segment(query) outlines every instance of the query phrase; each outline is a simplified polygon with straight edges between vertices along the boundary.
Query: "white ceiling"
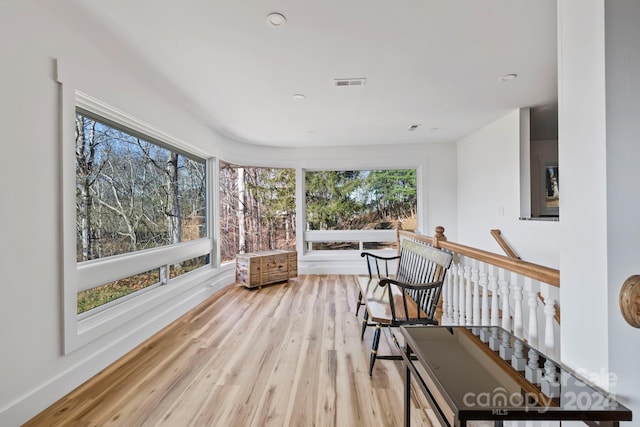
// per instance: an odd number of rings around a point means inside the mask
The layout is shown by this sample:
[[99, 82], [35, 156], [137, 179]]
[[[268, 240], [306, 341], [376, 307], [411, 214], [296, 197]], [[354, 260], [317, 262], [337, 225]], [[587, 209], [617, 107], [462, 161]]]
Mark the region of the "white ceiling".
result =
[[[159, 74], [156, 78], [220, 132], [236, 140], [275, 146], [317, 146], [456, 141], [518, 107], [550, 105], [557, 100], [556, 19], [556, 0], [154, 0], [56, 0], [58, 7], [69, 7], [82, 16], [85, 28], [92, 28], [92, 36], [110, 44], [108, 48], [126, 50], [141, 64]], [[334, 78], [367, 78], [365, 87], [334, 87]], [[276, 29], [267, 24], [266, 15], [278, 11], [287, 17], [286, 26]], [[515, 72], [519, 78], [508, 82], [499, 81], [500, 76]], [[293, 94], [305, 94], [303, 101], [294, 99]], [[413, 124], [421, 125], [414, 132], [407, 129]]]

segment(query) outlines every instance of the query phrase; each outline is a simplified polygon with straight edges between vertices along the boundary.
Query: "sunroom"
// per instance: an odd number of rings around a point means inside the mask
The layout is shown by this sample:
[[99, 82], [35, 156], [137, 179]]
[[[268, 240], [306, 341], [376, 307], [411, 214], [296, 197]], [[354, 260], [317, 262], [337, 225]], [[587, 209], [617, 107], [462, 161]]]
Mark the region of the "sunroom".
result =
[[[366, 274], [360, 252], [372, 242], [396, 243], [397, 227], [384, 230], [317, 230], [309, 226], [307, 193], [309, 176], [318, 172], [412, 171], [415, 177], [415, 234], [429, 240], [444, 226], [445, 248], [458, 253], [457, 267], [449, 272], [442, 303], [445, 321], [473, 325], [503, 322], [490, 317], [491, 310], [510, 313], [510, 329], [529, 340], [535, 323], [540, 344], [552, 348], [558, 360], [610, 392], [636, 413], [640, 410], [639, 377], [635, 362], [640, 346], [638, 331], [626, 322], [618, 303], [623, 282], [638, 272], [640, 228], [636, 219], [640, 150], [636, 144], [640, 53], [637, 49], [639, 6], [625, 1], [573, 0], [463, 2], [453, 5], [436, 2], [380, 4], [348, 2], [246, 4], [242, 2], [155, 2], [147, 1], [11, 0], [0, 3], [1, 125], [5, 140], [1, 145], [4, 297], [0, 301], [2, 356], [0, 366], [0, 425], [21, 425], [194, 308], [235, 282], [235, 264], [224, 259], [220, 178], [225, 166], [289, 170], [294, 202], [285, 222], [296, 231], [289, 248], [297, 253], [299, 277]], [[88, 208], [109, 211], [122, 222], [110, 232], [134, 250], [90, 246], [99, 236], [82, 222], [82, 179], [88, 185], [99, 181], [102, 198]], [[80, 294], [125, 278], [148, 274], [144, 288], [96, 307], [79, 309]], [[140, 163], [128, 162], [117, 183], [107, 169], [121, 166], [123, 144], [107, 147], [95, 136], [101, 131], [137, 147]], [[116, 188], [128, 185], [130, 195], [153, 191], [159, 204], [128, 214]], [[511, 271], [493, 231], [525, 262], [540, 268], [532, 277], [522, 265]], [[192, 201], [187, 221], [177, 224], [178, 202]], [[324, 251], [319, 243], [349, 241], [348, 250]], [[496, 259], [475, 258], [461, 246], [496, 255]], [[475, 289], [492, 290], [507, 298], [482, 300], [488, 294]], [[148, 224], [145, 233], [131, 232], [135, 222]], [[160, 239], [152, 224], [164, 223]], [[78, 141], [96, 142], [78, 150]], [[555, 202], [560, 187], [563, 203]]]

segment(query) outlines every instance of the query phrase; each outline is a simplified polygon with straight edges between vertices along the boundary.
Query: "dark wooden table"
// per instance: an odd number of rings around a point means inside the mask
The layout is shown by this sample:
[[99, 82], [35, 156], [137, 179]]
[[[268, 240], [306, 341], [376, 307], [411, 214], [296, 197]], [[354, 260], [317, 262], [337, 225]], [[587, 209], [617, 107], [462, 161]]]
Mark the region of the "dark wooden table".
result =
[[[504, 421], [511, 420], [572, 420], [595, 426], [618, 426], [620, 421], [631, 421], [633, 412], [615, 400], [615, 394], [609, 394], [539, 352], [539, 367], [548, 360], [547, 367], [553, 366], [558, 386], [550, 396], [543, 393], [543, 389], [548, 393], [547, 388], [533, 384], [526, 379], [524, 373], [513, 368], [510, 361], [503, 360], [476, 336], [480, 328], [433, 326], [402, 326], [401, 331], [405, 341], [403, 360], [406, 374], [405, 383], [405, 426], [410, 426], [410, 392], [412, 376], [429, 401], [442, 426], [466, 426], [469, 421], [493, 421], [495, 426], [502, 426]], [[521, 345], [525, 358], [535, 353], [527, 344], [511, 336], [507, 336], [512, 346]], [[487, 327], [492, 333], [505, 334], [503, 328]]]

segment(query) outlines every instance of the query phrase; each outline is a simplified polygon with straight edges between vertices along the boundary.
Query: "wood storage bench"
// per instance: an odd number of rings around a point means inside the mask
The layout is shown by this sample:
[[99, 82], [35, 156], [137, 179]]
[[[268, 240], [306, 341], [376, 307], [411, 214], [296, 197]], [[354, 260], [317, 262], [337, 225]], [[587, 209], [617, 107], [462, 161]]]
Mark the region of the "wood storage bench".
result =
[[236, 262], [236, 282], [240, 283], [249, 288], [258, 287], [269, 284], [285, 281], [297, 276], [297, 252], [289, 250], [273, 250], [268, 251], [240, 254], [237, 255]]

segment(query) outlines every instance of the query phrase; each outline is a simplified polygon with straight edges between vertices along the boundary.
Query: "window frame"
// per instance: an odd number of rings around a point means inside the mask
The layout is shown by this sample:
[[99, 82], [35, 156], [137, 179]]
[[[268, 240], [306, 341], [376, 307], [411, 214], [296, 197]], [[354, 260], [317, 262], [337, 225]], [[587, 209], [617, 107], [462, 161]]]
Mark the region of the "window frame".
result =
[[[299, 240], [302, 251], [302, 259], [313, 259], [317, 257], [324, 259], [331, 257], [355, 257], [359, 258], [365, 244], [373, 242], [397, 242], [397, 230], [309, 230], [305, 227]], [[306, 192], [306, 176], [308, 172], [339, 171], [347, 170], [352, 171], [410, 170], [415, 170], [416, 176], [416, 216], [420, 225], [421, 220], [422, 192], [422, 166], [399, 166], [387, 167], [380, 165], [369, 167], [327, 168], [300, 168], [299, 185], [301, 189], [299, 195], [300, 199], [298, 216], [301, 220], [302, 224], [306, 224], [307, 207]], [[342, 241], [357, 243], [358, 249], [333, 250], [313, 249], [313, 243], [322, 242], [340, 242]], [[380, 255], [386, 255], [397, 252], [396, 248], [369, 250]]]
[[[129, 325], [132, 320], [155, 309], [168, 302], [180, 298], [178, 304], [198, 293], [212, 277], [219, 264], [215, 242], [217, 213], [214, 202], [217, 198], [211, 190], [217, 180], [216, 159], [209, 154], [171, 136], [146, 123], [78, 90], [73, 85], [63, 82], [75, 79], [65, 76], [65, 68], [58, 61], [57, 68], [60, 97], [59, 169], [61, 192], [60, 220], [61, 254], [61, 271], [63, 326], [62, 354], [69, 354], [108, 333]], [[76, 112], [85, 113], [117, 128], [132, 132], [148, 141], [190, 157], [204, 160], [206, 168], [206, 208], [207, 212], [206, 237], [190, 241], [82, 262], [76, 261], [76, 165], [74, 140]], [[77, 292], [156, 268], [166, 268], [167, 277], [159, 283], [78, 315], [77, 310]], [[168, 280], [168, 265], [203, 255], [209, 255], [210, 264]]]
[[[294, 183], [293, 200], [296, 205], [296, 218], [299, 214], [299, 209], [297, 205], [297, 190], [296, 190], [298, 183], [298, 168], [291, 166], [258, 166], [235, 162], [231, 162], [218, 157], [216, 165], [218, 169], [217, 192], [219, 203], [218, 209], [222, 209], [222, 201], [220, 177], [222, 168], [219, 164], [224, 163], [232, 168], [257, 169], [265, 169], [290, 170], [293, 174]], [[223, 243], [221, 238], [217, 239], [219, 243], [220, 259], [220, 265], [228, 265], [236, 262], [236, 258], [228, 260], [222, 260], [223, 253], [224, 251], [222, 247]], [[296, 244], [296, 248], [284, 248], [280, 247], [275, 249], [297, 250], [298, 233], [297, 224], [297, 219], [296, 221], [296, 228], [294, 232], [296, 236], [295, 240]], [[223, 229], [221, 222], [223, 219], [223, 214], [220, 212], [217, 224], [219, 230], [221, 234]], [[238, 249], [236, 246], [236, 254], [238, 253]], [[253, 251], [259, 250], [254, 248]]]

